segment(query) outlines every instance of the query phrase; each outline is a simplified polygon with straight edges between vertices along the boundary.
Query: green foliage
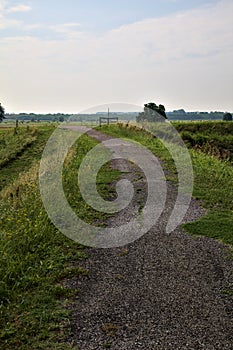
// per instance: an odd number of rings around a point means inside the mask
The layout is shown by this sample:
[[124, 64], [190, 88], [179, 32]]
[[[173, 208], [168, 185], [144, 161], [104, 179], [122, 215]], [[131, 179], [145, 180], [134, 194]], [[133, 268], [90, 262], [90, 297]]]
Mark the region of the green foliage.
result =
[[205, 121], [201, 122], [174, 122], [172, 123], [179, 132], [183, 131], [187, 132], [196, 133], [201, 133], [207, 136], [211, 136], [212, 134], [216, 134], [224, 136], [228, 136], [233, 134], [233, 124], [231, 123], [227, 123], [223, 121], [219, 121], [215, 122], [211, 121]]
[[233, 119], [232, 114], [228, 113], [225, 113], [223, 117], [223, 121], [232, 121]]
[[2, 121], [5, 117], [5, 111], [0, 102], [0, 122], [2, 122]]
[[188, 121], [192, 121], [196, 122], [201, 120], [202, 121], [218, 121], [222, 120], [224, 114], [225, 113], [220, 111], [202, 112], [186, 112], [182, 109], [178, 110], [176, 110], [172, 112], [169, 112], [167, 113], [168, 117], [169, 120], [173, 120]]
[[144, 112], [140, 113], [139, 114], [137, 118], [136, 117], [137, 122], [147, 121], [150, 122], [162, 121], [167, 118], [165, 111], [165, 107], [162, 105], [157, 106], [155, 103], [151, 102], [144, 105]]
[[174, 122], [173, 124], [177, 129], [185, 142], [186, 142], [187, 146], [194, 149], [198, 149], [205, 153], [209, 155], [214, 155], [220, 159], [227, 160], [233, 162], [233, 123], [223, 122], [193, 122], [189, 123], [185, 122]]
[[194, 196], [202, 201], [207, 208], [223, 210], [233, 210], [233, 167], [226, 161], [219, 161], [216, 157], [207, 155], [199, 151], [193, 151], [191, 152], [195, 177]]

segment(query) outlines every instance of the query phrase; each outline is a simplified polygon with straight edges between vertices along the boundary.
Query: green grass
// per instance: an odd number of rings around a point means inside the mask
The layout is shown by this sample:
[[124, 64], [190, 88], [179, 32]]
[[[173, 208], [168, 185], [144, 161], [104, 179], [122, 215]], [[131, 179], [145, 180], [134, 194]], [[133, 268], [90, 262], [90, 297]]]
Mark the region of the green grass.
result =
[[[0, 309], [1, 320], [0, 347], [7, 350], [18, 349], [22, 350], [53, 349], [71, 349], [70, 345], [66, 344], [65, 338], [69, 331], [69, 314], [65, 306], [78, 291], [71, 290], [63, 287], [63, 278], [82, 275], [88, 275], [88, 271], [76, 265], [78, 261], [87, 258], [82, 246], [70, 240], [57, 230], [50, 221], [43, 207], [38, 186], [38, 177], [39, 157], [49, 135], [48, 128], [38, 130], [37, 134], [41, 136], [39, 144], [34, 148], [34, 144], [26, 150], [29, 152], [28, 162], [31, 166], [28, 171], [26, 165], [24, 171], [12, 182], [3, 188], [0, 199], [0, 219], [1, 231], [0, 252], [1, 256], [0, 285], [0, 296], [1, 300]], [[82, 159], [88, 150], [97, 143], [86, 136], [82, 136], [70, 152], [65, 163], [64, 174], [64, 186], [67, 197], [79, 216], [84, 218], [89, 222], [99, 222], [103, 216], [98, 212], [90, 211], [83, 201], [80, 194], [74, 185], [77, 181], [77, 169]], [[113, 194], [108, 192], [109, 182], [119, 177], [119, 172], [112, 171], [107, 163], [98, 175], [98, 188], [101, 194], [107, 198]], [[10, 164], [16, 173], [22, 170], [25, 163], [20, 156]], [[78, 149], [78, 155], [73, 157]]]
[[[13, 128], [13, 129], [2, 131], [0, 135], [0, 168], [1, 168], [11, 161], [17, 158], [17, 156], [21, 154], [27, 148], [36, 140], [36, 134], [37, 130], [28, 128], [28, 129], [24, 128], [24, 129], [20, 128], [16, 129]], [[18, 130], [17, 132], [15, 131]]]
[[[80, 218], [84, 220], [89, 223], [98, 222], [99, 226], [101, 222], [103, 226], [105, 221], [109, 216], [109, 215], [105, 213], [95, 211], [95, 210], [84, 202], [81, 195], [78, 185], [77, 176], [77, 172], [80, 165], [84, 157], [91, 149], [95, 147], [99, 143], [86, 135], [84, 135], [80, 138], [81, 142], [77, 142], [70, 152], [76, 156], [71, 156], [67, 163], [67, 167], [63, 170], [63, 185], [66, 195], [68, 201], [70, 205]], [[96, 183], [98, 191], [100, 196], [106, 200], [110, 200], [116, 197], [116, 192], [114, 187], [110, 186], [122, 173], [118, 171], [111, 168], [109, 163], [106, 163], [100, 170], [97, 176]], [[68, 190], [72, 187], [72, 191]]]
[[221, 161], [216, 158], [212, 156], [207, 155], [200, 151], [191, 151], [193, 166], [195, 176], [194, 197], [201, 199], [205, 207], [218, 210], [233, 210], [233, 168], [229, 162], [225, 161]]
[[229, 160], [232, 164], [233, 160], [233, 123], [229, 122], [173, 122], [172, 124], [175, 126], [186, 143], [190, 148], [198, 149], [209, 155], [213, 155], [220, 159]]
[[175, 121], [171, 123], [176, 127], [176, 128], [179, 132], [184, 131], [185, 131], [189, 132], [193, 134], [197, 133], [201, 133], [205, 135], [210, 135], [215, 134], [225, 136], [229, 136], [233, 134], [233, 123], [229, 122], [221, 121], [212, 121], [192, 122], [175, 122]]
[[[38, 186], [38, 173], [39, 161], [46, 142], [54, 127], [40, 126], [36, 133], [36, 139], [23, 150], [22, 154], [12, 158], [0, 171], [0, 178], [2, 189], [0, 199], [0, 219], [1, 231], [0, 252], [1, 256], [0, 285], [0, 296], [1, 300], [0, 311], [1, 318], [0, 347], [7, 350], [68, 349], [73, 348], [64, 341], [69, 331], [69, 313], [65, 307], [73, 295], [78, 292], [63, 287], [63, 282], [66, 277], [87, 276], [89, 272], [76, 263], [87, 257], [82, 246], [68, 239], [56, 229], [49, 219], [43, 207]], [[199, 151], [191, 151], [193, 161], [195, 177], [194, 195], [201, 200], [204, 206], [209, 209], [208, 214], [197, 222], [185, 225], [185, 229], [195, 235], [204, 235], [221, 240], [228, 244], [232, 244], [233, 210], [232, 202], [233, 180], [232, 168], [228, 162], [218, 160], [213, 156], [209, 156]], [[86, 222], [103, 224], [107, 216], [95, 211], [85, 204], [80, 194], [77, 183], [77, 172], [84, 155], [98, 143], [84, 134], [72, 148], [66, 160], [63, 175], [63, 184], [68, 201], [80, 218], [85, 218]], [[112, 125], [100, 129], [115, 136], [133, 139], [144, 145], [163, 160], [164, 165], [171, 173], [170, 178], [176, 181], [174, 164], [168, 152], [159, 141], [144, 131], [139, 131], [136, 127], [128, 128]], [[109, 184], [118, 179], [121, 173], [112, 169], [107, 162], [98, 174], [97, 181], [98, 190], [105, 199], [113, 199], [116, 191]]]
[[177, 180], [176, 168], [173, 160], [169, 152], [163, 145], [161, 141], [154, 137], [154, 135], [148, 133], [147, 131], [143, 130], [138, 126], [133, 125], [128, 127], [121, 123], [119, 124], [113, 124], [109, 126], [105, 126], [99, 127], [97, 129], [106, 133], [114, 137], [124, 138], [128, 139], [133, 140], [144, 146], [154, 154], [159, 157], [162, 161], [165, 168], [171, 172], [167, 177], [168, 179]]
[[29, 170], [33, 163], [40, 160], [45, 144], [51, 134], [54, 130], [54, 126], [44, 126], [42, 127], [34, 128], [20, 127], [17, 135], [14, 135], [14, 129], [4, 130], [0, 135], [0, 143], [1, 147], [0, 156], [0, 191], [6, 186], [12, 182], [18, 177], [19, 173]]
[[[208, 210], [207, 215], [195, 222], [183, 225], [187, 232], [197, 235], [201, 235], [218, 239], [227, 244], [233, 245], [233, 168], [230, 162], [225, 160], [221, 160], [214, 156], [206, 154], [200, 150], [196, 150], [190, 149], [190, 154], [193, 162], [194, 178], [194, 189], [193, 196], [201, 200], [202, 205]], [[141, 130], [136, 126], [113, 125], [101, 127], [101, 130], [115, 137], [123, 137], [135, 140], [150, 149], [154, 154], [162, 159], [164, 167], [168, 169], [171, 173], [166, 178], [176, 182], [177, 176], [173, 162], [168, 152], [163, 146], [161, 142], [145, 132]], [[217, 122], [215, 127], [215, 123], [211, 122], [212, 128], [220, 131], [223, 126], [223, 133], [227, 134], [232, 127], [233, 123], [227, 123]], [[181, 123], [183, 129], [187, 124], [187, 130], [191, 129], [195, 131], [196, 127], [208, 130], [210, 122], [204, 123]], [[174, 123], [175, 127], [178, 124]]]
[[209, 237], [216, 238], [224, 243], [229, 244], [233, 246], [233, 168], [229, 162], [220, 160], [212, 156], [207, 155], [199, 151], [192, 151], [192, 156], [195, 178], [194, 193], [194, 197], [200, 199], [204, 207], [208, 209], [208, 214], [196, 222], [187, 224], [183, 227], [189, 232], [196, 235], [203, 235]]
[[195, 235], [200, 235], [198, 236], [204, 235], [222, 241], [226, 244], [233, 245], [233, 223], [232, 212], [225, 210], [210, 210], [207, 216], [205, 216], [200, 220], [194, 223], [185, 224], [184, 227], [191, 233]]

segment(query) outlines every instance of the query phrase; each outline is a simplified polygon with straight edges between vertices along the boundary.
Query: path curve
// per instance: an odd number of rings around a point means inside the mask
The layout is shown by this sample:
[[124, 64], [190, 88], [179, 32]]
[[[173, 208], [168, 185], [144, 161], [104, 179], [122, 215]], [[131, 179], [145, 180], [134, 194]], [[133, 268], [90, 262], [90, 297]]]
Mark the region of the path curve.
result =
[[[67, 341], [75, 343], [75, 349], [86, 350], [97, 350], [109, 348], [113, 350], [171, 350], [175, 349], [188, 350], [232, 350], [232, 299], [221, 292], [228, 288], [232, 279], [232, 260], [228, 259], [229, 252], [227, 247], [209, 238], [195, 238], [186, 234], [181, 228], [177, 228], [174, 232], [169, 235], [165, 233], [165, 227], [176, 197], [176, 188], [168, 182], [168, 196], [164, 212], [156, 226], [152, 228], [149, 232], [137, 241], [122, 248], [102, 249], [86, 248], [87, 252], [91, 257], [81, 264], [89, 270], [89, 275], [85, 277], [71, 278], [65, 282], [66, 287], [80, 290], [77, 298], [69, 306], [72, 312], [71, 323], [72, 334]], [[138, 203], [143, 200], [142, 196], [146, 191], [146, 184], [142, 176], [138, 176], [138, 170], [126, 161], [114, 161], [112, 166], [125, 171], [129, 171], [128, 177], [140, 190], [130, 206], [119, 215], [109, 221], [110, 225], [127, 220], [138, 208]], [[186, 216], [186, 221], [193, 220], [201, 216], [202, 210], [194, 199]], [[88, 134], [100, 141], [109, 139], [109, 136], [92, 129]]]

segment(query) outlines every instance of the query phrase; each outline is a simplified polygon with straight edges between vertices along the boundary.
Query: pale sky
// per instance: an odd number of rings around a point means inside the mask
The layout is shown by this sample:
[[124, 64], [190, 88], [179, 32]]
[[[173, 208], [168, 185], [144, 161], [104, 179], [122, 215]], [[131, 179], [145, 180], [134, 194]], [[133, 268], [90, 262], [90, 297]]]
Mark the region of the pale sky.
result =
[[113, 102], [128, 103], [142, 106], [146, 101], [164, 104], [167, 111], [183, 108], [188, 111], [194, 110], [205, 111], [233, 111], [233, 0], [71, 0], [0, 0], [0, 101], [8, 112], [63, 113], [77, 113], [93, 106]]

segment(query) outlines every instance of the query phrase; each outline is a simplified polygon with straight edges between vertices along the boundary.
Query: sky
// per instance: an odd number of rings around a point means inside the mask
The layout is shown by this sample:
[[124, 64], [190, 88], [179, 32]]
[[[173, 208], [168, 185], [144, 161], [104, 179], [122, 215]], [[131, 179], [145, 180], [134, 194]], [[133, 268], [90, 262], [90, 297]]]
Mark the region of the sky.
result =
[[93, 106], [115, 102], [132, 104], [141, 106], [149, 101], [164, 105], [167, 111], [183, 108], [187, 111], [233, 111], [233, 0], [84, 0], [0, 0], [0, 101], [7, 112], [62, 113], [80, 113]]

